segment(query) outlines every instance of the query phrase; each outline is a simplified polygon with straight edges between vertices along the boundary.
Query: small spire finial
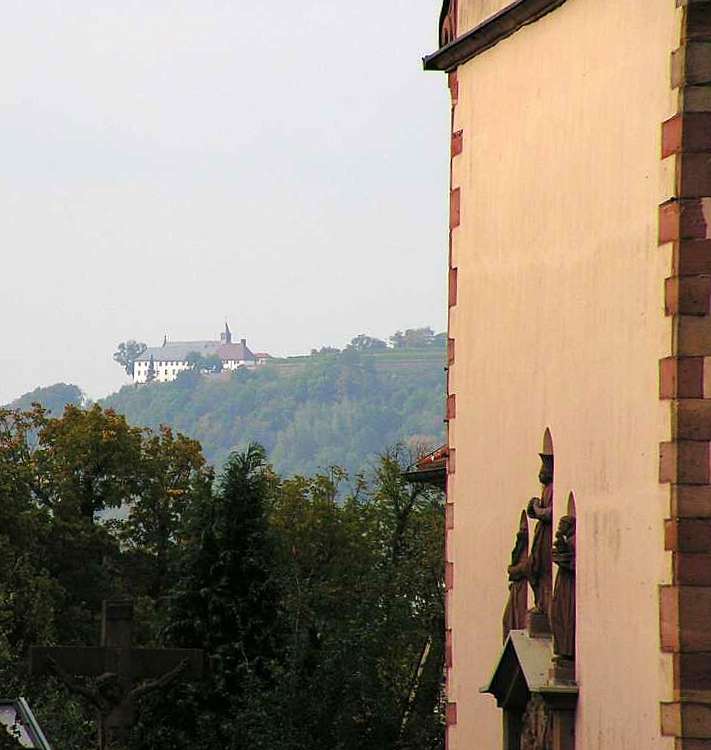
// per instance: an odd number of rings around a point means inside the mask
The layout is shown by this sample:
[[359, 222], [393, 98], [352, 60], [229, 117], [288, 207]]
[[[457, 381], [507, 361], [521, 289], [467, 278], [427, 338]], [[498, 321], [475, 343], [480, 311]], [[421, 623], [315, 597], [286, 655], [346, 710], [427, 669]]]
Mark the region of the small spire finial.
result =
[[554, 454], [552, 436], [549, 428], [546, 428], [544, 434], [543, 439], [542, 452], [538, 455], [543, 456], [553, 456]]

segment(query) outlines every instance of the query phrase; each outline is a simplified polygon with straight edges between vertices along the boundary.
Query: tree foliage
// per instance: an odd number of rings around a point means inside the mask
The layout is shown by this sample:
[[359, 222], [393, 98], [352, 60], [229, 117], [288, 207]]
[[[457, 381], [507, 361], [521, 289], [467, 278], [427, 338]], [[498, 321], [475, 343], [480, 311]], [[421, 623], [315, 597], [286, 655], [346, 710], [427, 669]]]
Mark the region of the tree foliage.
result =
[[383, 351], [387, 350], [387, 345], [385, 341], [362, 334], [360, 334], [352, 339], [347, 348], [354, 351], [364, 352]]
[[184, 684], [144, 697], [129, 750], [163, 747], [198, 750], [216, 747], [280, 750], [442, 750], [443, 561], [443, 501], [439, 493], [403, 483], [402, 466], [410, 460], [399, 450], [381, 456], [371, 477], [349, 477], [341, 468], [283, 479], [272, 470], [263, 447], [253, 443], [230, 455], [217, 482], [197, 443], [165, 426], [157, 432], [129, 426], [122, 416], [100, 407], [68, 407], [62, 417], [53, 417], [38, 406], [26, 411], [0, 410], [0, 680], [6, 693], [28, 696], [55, 746], [89, 750], [94, 744], [93, 714], [51, 678], [29, 678], [22, 665], [29, 644], [95, 644], [102, 598], [127, 594], [135, 599], [137, 646], [178, 645], [204, 648], [212, 665], [202, 683]]
[[198, 352], [193, 351], [186, 354], [186, 361], [191, 369], [196, 372], [205, 373], [217, 373], [222, 371], [223, 367], [223, 360], [216, 354], [204, 355]]
[[136, 469], [140, 456], [142, 435], [140, 429], [129, 426], [125, 418], [111, 410], [104, 410], [96, 404], [85, 410], [73, 405], [67, 406], [62, 417], [45, 419], [38, 435], [38, 445], [34, 457], [48, 479], [42, 487], [41, 500], [60, 517], [71, 517], [77, 511], [91, 523], [98, 512], [119, 507], [130, 500], [136, 491], [137, 475]]
[[373, 483], [361, 480], [342, 503], [338, 502], [339, 485], [346, 477], [342, 471], [311, 477], [296, 477], [283, 483], [271, 519], [279, 534], [279, 575], [288, 623], [288, 668], [274, 698], [287, 720], [268, 741], [282, 747], [289, 737], [293, 748], [441, 748], [442, 740], [441, 684], [443, 663], [442, 498], [438, 493], [406, 485], [402, 479], [402, 452], [395, 451], [381, 457]]
[[112, 358], [125, 369], [126, 373], [130, 376], [134, 376], [134, 369], [135, 361], [146, 351], [147, 347], [146, 343], [136, 341], [132, 339], [125, 342], [121, 342], [117, 345], [117, 349]]
[[149, 383], [153, 382], [156, 378], [156, 373], [154, 357], [153, 355], [150, 355], [149, 363], [146, 374], [146, 382]]
[[390, 342], [394, 349], [417, 349], [440, 345], [445, 334], [439, 334], [435, 335], [432, 327], [422, 327], [424, 328], [406, 329], [404, 333], [401, 331], [396, 331], [390, 338]]

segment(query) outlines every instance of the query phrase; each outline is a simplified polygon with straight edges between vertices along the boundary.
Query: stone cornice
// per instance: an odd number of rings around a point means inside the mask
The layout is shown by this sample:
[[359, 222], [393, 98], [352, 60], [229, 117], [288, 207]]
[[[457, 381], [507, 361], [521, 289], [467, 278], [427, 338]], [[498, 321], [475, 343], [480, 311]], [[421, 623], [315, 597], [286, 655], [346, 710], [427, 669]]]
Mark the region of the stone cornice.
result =
[[480, 54], [516, 32], [524, 26], [535, 21], [563, 4], [567, 0], [516, 0], [463, 35], [423, 59], [424, 70], [448, 71]]

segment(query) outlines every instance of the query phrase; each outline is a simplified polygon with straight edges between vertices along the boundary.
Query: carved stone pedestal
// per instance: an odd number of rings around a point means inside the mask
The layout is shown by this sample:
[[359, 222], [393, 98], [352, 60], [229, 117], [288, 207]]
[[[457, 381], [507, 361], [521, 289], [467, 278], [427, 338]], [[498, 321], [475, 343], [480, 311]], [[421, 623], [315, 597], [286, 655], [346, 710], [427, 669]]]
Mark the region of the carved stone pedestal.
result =
[[[504, 712], [503, 720], [506, 750], [575, 750], [575, 712], [578, 695], [578, 688], [574, 681], [574, 671], [568, 659], [554, 658], [551, 634], [532, 637], [528, 631], [514, 629], [509, 635], [490, 682], [480, 691], [493, 695]], [[559, 673], [565, 676], [566, 680], [559, 680], [554, 676]]]
[[549, 674], [551, 682], [559, 684], [575, 684], [575, 662], [565, 657], [557, 656], [553, 658], [553, 666]]
[[551, 630], [549, 620], [547, 614], [533, 607], [527, 614], [526, 621], [526, 628], [528, 633], [531, 638], [549, 638], [551, 634]]

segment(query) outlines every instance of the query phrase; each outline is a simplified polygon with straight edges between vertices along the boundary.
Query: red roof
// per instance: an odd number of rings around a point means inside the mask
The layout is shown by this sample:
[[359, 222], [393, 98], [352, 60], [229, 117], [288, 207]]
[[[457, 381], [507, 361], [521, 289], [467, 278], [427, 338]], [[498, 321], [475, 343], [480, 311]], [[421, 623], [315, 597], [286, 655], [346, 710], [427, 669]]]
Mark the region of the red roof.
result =
[[418, 470], [423, 470], [439, 468], [442, 465], [446, 465], [446, 461], [448, 457], [448, 446], [444, 444], [430, 453], [418, 459], [415, 465]]
[[255, 355], [250, 351], [246, 345], [241, 343], [237, 343], [223, 344], [217, 348], [217, 353], [221, 360], [226, 361], [247, 361], [255, 359]]

